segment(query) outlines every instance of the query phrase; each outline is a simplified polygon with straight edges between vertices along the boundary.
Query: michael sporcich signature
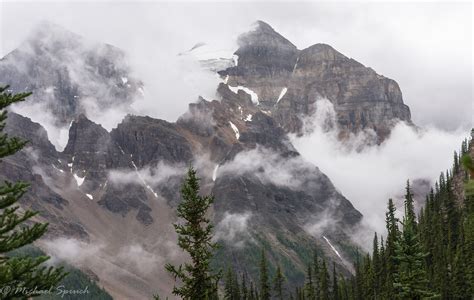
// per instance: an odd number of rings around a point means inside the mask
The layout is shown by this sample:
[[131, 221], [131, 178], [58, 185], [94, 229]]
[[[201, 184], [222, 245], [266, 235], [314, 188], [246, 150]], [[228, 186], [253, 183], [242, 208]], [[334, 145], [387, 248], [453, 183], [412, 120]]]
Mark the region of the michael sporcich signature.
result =
[[88, 285], [80, 289], [69, 289], [63, 285], [56, 286], [56, 287], [52, 286], [48, 289], [39, 289], [36, 287], [32, 289], [27, 288], [20, 285], [8, 285], [0, 287], [0, 294], [5, 296], [10, 295], [21, 295], [25, 296], [38, 295], [58, 295], [62, 298], [67, 295], [85, 295], [89, 294]]

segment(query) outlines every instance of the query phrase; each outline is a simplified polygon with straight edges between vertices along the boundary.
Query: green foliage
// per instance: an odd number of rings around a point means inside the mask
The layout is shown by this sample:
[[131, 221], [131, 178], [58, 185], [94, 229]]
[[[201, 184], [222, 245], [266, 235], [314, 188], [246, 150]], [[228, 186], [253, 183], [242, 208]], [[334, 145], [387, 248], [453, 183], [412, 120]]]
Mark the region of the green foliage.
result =
[[225, 275], [224, 282], [224, 299], [229, 300], [239, 300], [241, 299], [240, 288], [238, 279], [237, 275], [232, 268], [228, 268], [228, 269]]
[[316, 298], [315, 287], [313, 274], [312, 267], [311, 265], [308, 265], [307, 272], [307, 278], [304, 291], [305, 291], [306, 299], [311, 300], [315, 300]]
[[217, 285], [220, 278], [220, 272], [216, 273], [212, 273], [210, 269], [210, 261], [213, 255], [213, 251], [217, 248], [217, 244], [212, 242], [212, 231], [213, 227], [206, 215], [207, 211], [215, 199], [211, 196], [203, 196], [199, 195], [199, 180], [194, 169], [190, 166], [181, 190], [182, 200], [177, 209], [177, 216], [184, 221], [173, 225], [178, 235], [178, 246], [189, 254], [192, 262], [181, 265], [177, 267], [170, 264], [166, 264], [166, 269], [175, 279], [179, 279], [182, 283], [181, 287], [174, 286], [172, 293], [186, 300], [204, 300], [217, 298]]
[[277, 267], [277, 268], [275, 276], [273, 280], [273, 281], [275, 296], [277, 299], [281, 300], [285, 299], [284, 294], [284, 285], [285, 279], [283, 275], [279, 264]]
[[[27, 192], [28, 184], [24, 182], [5, 182], [0, 188], [0, 288], [9, 287], [0, 295], [0, 299], [9, 299], [17, 297], [36, 296], [40, 294], [38, 291], [51, 289], [66, 275], [61, 268], [45, 267], [44, 263], [50, 258], [46, 256], [33, 257], [26, 255], [13, 257], [7, 253], [33, 243], [45, 234], [48, 224], [31, 223], [32, 219], [38, 213], [30, 210], [21, 211], [17, 203], [23, 195]], [[26, 143], [15, 137], [10, 137], [4, 132], [7, 116], [7, 106], [25, 100], [31, 93], [12, 94], [7, 92], [8, 87], [0, 87], [0, 163], [2, 158], [14, 154], [22, 149]]]
[[268, 270], [268, 266], [267, 268], [268, 263], [265, 255], [265, 251], [262, 249], [261, 253], [260, 270], [260, 298], [258, 299], [265, 300], [269, 300], [270, 298], [270, 288]]
[[428, 282], [424, 266], [424, 260], [427, 255], [422, 250], [418, 236], [415, 231], [415, 223], [414, 218], [406, 214], [403, 223], [403, 231], [400, 239], [396, 245], [396, 254], [395, 258], [399, 267], [397, 271], [394, 275], [394, 282], [393, 284], [399, 297], [403, 299], [421, 299], [424, 297], [431, 297], [436, 295], [428, 289]]
[[329, 300], [330, 298], [330, 290], [329, 292], [330, 285], [329, 287], [330, 282], [329, 275], [325, 261], [323, 261], [322, 266], [320, 270], [320, 277], [319, 275], [320, 281], [320, 299], [323, 300]]
[[333, 271], [332, 276], [333, 274], [332, 291], [332, 299], [337, 300], [338, 300], [340, 299], [339, 294], [339, 288], [338, 277], [335, 264], [333, 261]]

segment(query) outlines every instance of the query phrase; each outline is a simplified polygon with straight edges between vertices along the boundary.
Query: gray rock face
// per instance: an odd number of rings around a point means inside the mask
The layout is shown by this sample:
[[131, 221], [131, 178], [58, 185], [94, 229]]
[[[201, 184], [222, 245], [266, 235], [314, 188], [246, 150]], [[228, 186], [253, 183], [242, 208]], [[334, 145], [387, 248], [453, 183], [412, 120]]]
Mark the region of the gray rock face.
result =
[[245, 86], [258, 93], [261, 106], [265, 109], [271, 108], [277, 100], [280, 92], [287, 84], [290, 79], [297, 59], [298, 49], [290, 42], [285, 38], [276, 32], [267, 24], [258, 20], [255, 30], [240, 36], [238, 43], [240, 47], [235, 53], [238, 57], [238, 65], [219, 72], [223, 76], [229, 75], [228, 84], [232, 86]]
[[108, 177], [111, 170], [125, 170], [134, 171], [134, 163], [130, 154], [126, 154], [123, 150], [106, 130], [102, 127], [87, 119], [84, 115], [80, 115], [72, 124], [69, 133], [69, 140], [67, 145], [63, 152], [68, 158], [71, 172], [84, 179], [84, 183], [80, 185], [80, 189], [86, 193], [102, 195], [97, 203], [114, 213], [118, 213], [125, 217], [130, 210], [138, 210], [136, 218], [145, 225], [151, 224], [154, 221], [150, 214], [151, 208], [147, 205], [148, 197], [145, 187], [141, 185], [116, 182], [110, 182]]
[[125, 152], [130, 154], [137, 166], [142, 167], [148, 165], [156, 165], [159, 161], [164, 160], [170, 162], [179, 162], [183, 161], [188, 162], [192, 159], [192, 151], [186, 141], [177, 130], [176, 125], [162, 120], [158, 120], [149, 117], [129, 116], [116, 127], [118, 128], [112, 130], [111, 135], [114, 140]]
[[228, 83], [232, 86], [246, 86], [258, 94], [261, 108], [272, 112], [273, 116], [286, 132], [301, 133], [302, 127], [302, 119], [314, 113], [314, 103], [319, 99], [328, 98], [334, 105], [339, 125], [343, 133], [356, 132], [366, 129], [373, 129], [381, 141], [389, 134], [394, 122], [400, 120], [411, 124], [410, 109], [403, 103], [402, 94], [398, 85], [395, 81], [380, 75], [356, 61], [343, 55], [328, 45], [316, 44], [300, 51], [287, 40], [277, 33], [266, 23], [259, 21], [255, 30], [240, 36], [240, 47], [235, 53], [240, 56], [238, 65], [219, 72], [223, 76], [229, 76]]
[[148, 199], [147, 193], [143, 187], [135, 184], [116, 184], [112, 183], [107, 185], [104, 196], [100, 200], [98, 203], [114, 213], [118, 213], [125, 217], [132, 209], [138, 210], [136, 218], [145, 225], [150, 225], [153, 221], [151, 214], [151, 208], [146, 203]]
[[7, 157], [0, 162], [1, 166], [0, 171], [0, 180], [13, 182], [20, 181], [27, 181], [30, 185], [28, 192], [21, 198], [21, 206], [40, 211], [40, 217], [54, 224], [48, 231], [49, 235], [67, 234], [69, 236], [87, 239], [88, 235], [81, 225], [73, 220], [68, 219], [64, 217], [64, 209], [68, 206], [70, 202], [59, 194], [55, 186], [51, 184], [64, 171], [60, 171], [65, 167], [63, 156], [56, 152], [55, 148], [48, 140], [46, 131], [40, 124], [32, 122], [30, 119], [9, 111], [5, 130], [10, 136], [14, 136], [29, 141], [24, 149], [12, 156]]

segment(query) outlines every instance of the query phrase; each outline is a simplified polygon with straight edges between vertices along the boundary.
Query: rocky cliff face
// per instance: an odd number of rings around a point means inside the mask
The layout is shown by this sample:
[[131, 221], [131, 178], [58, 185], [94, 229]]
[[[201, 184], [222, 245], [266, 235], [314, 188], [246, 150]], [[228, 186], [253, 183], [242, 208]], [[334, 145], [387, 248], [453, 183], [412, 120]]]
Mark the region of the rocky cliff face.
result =
[[[372, 128], [382, 137], [389, 133], [391, 122], [398, 119], [410, 122], [409, 110], [404, 104], [397, 84], [337, 52], [329, 46], [318, 44], [307, 49], [299, 50], [265, 23], [259, 22], [255, 30], [240, 37], [237, 64], [219, 72], [224, 80], [217, 88], [220, 100], [199, 99], [174, 123], [143, 116], [128, 116], [110, 132], [88, 119], [82, 100], [95, 93], [94, 84], [110, 86], [110, 95], [94, 98], [98, 107], [128, 104], [141, 86], [140, 81], [129, 78], [120, 50], [104, 44], [93, 51], [83, 50], [82, 38], [66, 32], [58, 34], [58, 29], [49, 25], [39, 31], [39, 37], [25, 43], [32, 51], [16, 50], [0, 61], [0, 83], [10, 83], [13, 90], [33, 90], [35, 96], [28, 101], [44, 103], [62, 123], [71, 122], [67, 147], [61, 152], [55, 150], [41, 125], [11, 112], [7, 132], [30, 140], [29, 148], [2, 162], [1, 177], [13, 180], [29, 180], [32, 184], [31, 193], [24, 200], [24, 205], [40, 210], [42, 218], [51, 222], [51, 237], [66, 236], [100, 244], [100, 258], [89, 266], [113, 295], [123, 298], [147, 298], [158, 289], [168, 293], [173, 281], [162, 269], [163, 259], [180, 261], [179, 252], [169, 250], [176, 240], [171, 224], [176, 221], [175, 208], [180, 201], [179, 190], [186, 167], [191, 163], [198, 169], [203, 193], [212, 193], [216, 198], [211, 215], [216, 228], [216, 238], [223, 246], [217, 254], [216, 265], [230, 263], [256, 277], [259, 248], [266, 248], [271, 262], [285, 264], [285, 273], [290, 282], [302, 281], [307, 261], [314, 249], [337, 264], [341, 271], [350, 272], [354, 246], [348, 235], [363, 217], [317, 167], [304, 160], [290, 142], [287, 132], [302, 132], [302, 118], [312, 114], [314, 102], [320, 97], [327, 97], [335, 106], [341, 128], [350, 132]], [[142, 247], [138, 256], [152, 259], [157, 268], [145, 272], [121, 257], [123, 248], [136, 244]], [[80, 80], [75, 80], [76, 70], [68, 69], [71, 52], [80, 49], [84, 65]]]
[[404, 121], [411, 124], [410, 109], [403, 103], [402, 94], [398, 85], [395, 81], [380, 75], [356, 61], [343, 55], [328, 45], [317, 44], [299, 51], [293, 44], [276, 32], [266, 23], [258, 20], [255, 30], [240, 36], [240, 48], [235, 52], [238, 56], [238, 64], [220, 72], [222, 76], [227, 78], [228, 85], [248, 87], [257, 94], [261, 108], [269, 111], [286, 132], [301, 133], [303, 123], [301, 119], [314, 113], [314, 103], [321, 98], [327, 98], [334, 104], [338, 122], [343, 134], [371, 129], [377, 133], [380, 141], [388, 135], [393, 124], [397, 121]]

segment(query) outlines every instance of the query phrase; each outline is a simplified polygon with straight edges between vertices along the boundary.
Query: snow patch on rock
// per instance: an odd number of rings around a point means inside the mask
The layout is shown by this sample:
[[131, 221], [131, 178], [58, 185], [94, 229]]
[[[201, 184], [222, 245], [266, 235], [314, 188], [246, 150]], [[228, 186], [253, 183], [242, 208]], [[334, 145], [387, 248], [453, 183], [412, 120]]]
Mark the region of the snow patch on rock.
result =
[[143, 184], [155, 197], [156, 198], [158, 198], [158, 195], [149, 184], [147, 184], [145, 180], [140, 173], [137, 166], [136, 165], [132, 159], [132, 164], [136, 172], [136, 173], [140, 180]]
[[219, 166], [219, 164], [217, 164], [214, 169], [213, 172], [212, 176], [212, 180], [215, 181], [217, 177], [217, 173]]
[[239, 90], [242, 90], [251, 96], [251, 99], [253, 103], [258, 105], [259, 104], [259, 100], [258, 96], [255, 92], [248, 88], [243, 86], [238, 86], [234, 87], [229, 85], [230, 86], [228, 86], [231, 91], [237, 94]]
[[239, 130], [238, 129], [235, 124], [233, 124], [230, 120], [229, 123], [235, 134], [236, 139], [239, 140], [240, 136]]
[[73, 174], [74, 177], [78, 186], [81, 186], [83, 183], [85, 179], [85, 177], [82, 177], [82, 178], [76, 174]]
[[277, 103], [283, 98], [287, 91], [287, 87], [286, 87], [284, 88], [283, 88], [277, 100]]
[[325, 236], [323, 236], [323, 237], [328, 244], [336, 255], [342, 260], [344, 261], [339, 253], [334, 246], [330, 243], [329, 239]]

